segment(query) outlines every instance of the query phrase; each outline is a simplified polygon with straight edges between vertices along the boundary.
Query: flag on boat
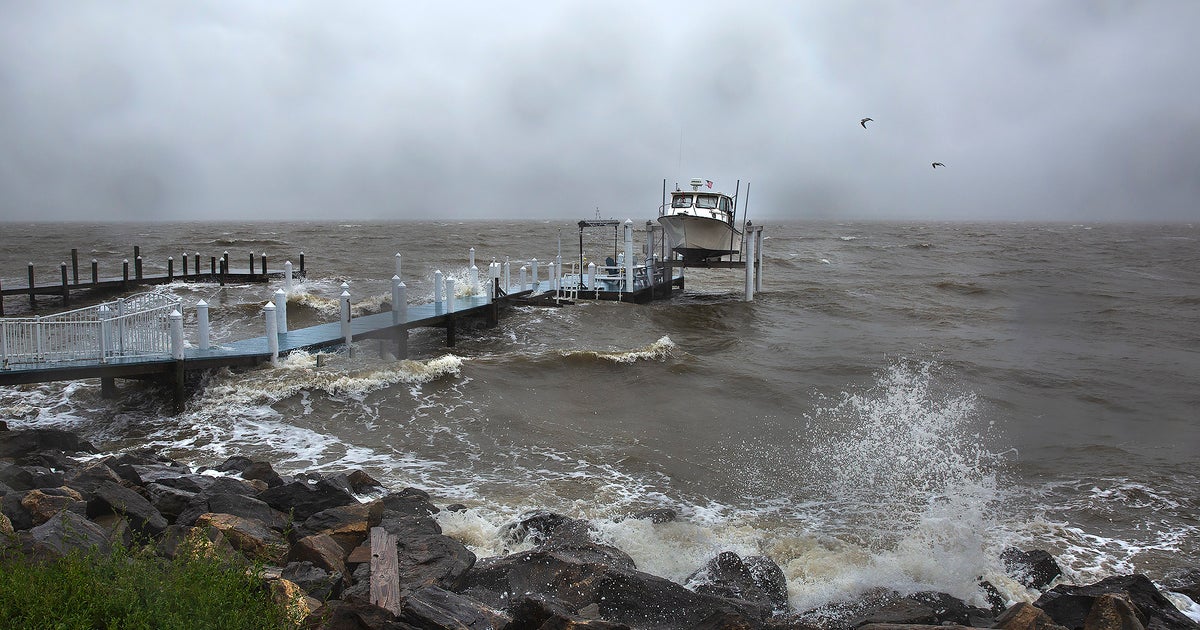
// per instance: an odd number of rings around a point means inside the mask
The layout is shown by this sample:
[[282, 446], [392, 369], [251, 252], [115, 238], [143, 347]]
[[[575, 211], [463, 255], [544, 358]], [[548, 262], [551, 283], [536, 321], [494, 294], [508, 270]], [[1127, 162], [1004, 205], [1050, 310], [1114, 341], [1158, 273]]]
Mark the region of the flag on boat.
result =
[[706, 184], [707, 188], [711, 189], [713, 187], [713, 183], [712, 180], [706, 180]]

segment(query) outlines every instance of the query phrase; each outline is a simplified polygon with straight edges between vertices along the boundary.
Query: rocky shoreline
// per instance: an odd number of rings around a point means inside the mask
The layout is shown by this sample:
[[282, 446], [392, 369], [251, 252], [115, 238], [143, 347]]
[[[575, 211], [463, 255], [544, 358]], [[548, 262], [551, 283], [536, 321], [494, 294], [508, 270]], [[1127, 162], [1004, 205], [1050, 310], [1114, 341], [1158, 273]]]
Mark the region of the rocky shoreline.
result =
[[[159, 555], [173, 558], [185, 540], [234, 563], [265, 565], [264, 587], [304, 619], [302, 627], [314, 629], [620, 629], [842, 629], [889, 630], [960, 627], [1044, 630], [1061, 628], [1091, 630], [1200, 630], [1200, 626], [1176, 609], [1149, 579], [1141, 575], [1117, 576], [1086, 586], [1056, 585], [1034, 602], [1007, 606], [993, 588], [990, 608], [976, 608], [943, 593], [873, 592], [834, 616], [789, 611], [784, 573], [770, 558], [721, 553], [696, 570], [685, 586], [637, 570], [634, 561], [621, 550], [594, 542], [589, 522], [549, 512], [533, 512], [506, 526], [503, 534], [512, 547], [525, 549], [508, 555], [479, 559], [458, 540], [444, 535], [434, 516], [441, 509], [419, 489], [389, 490], [361, 471], [324, 475], [280, 476], [269, 463], [236, 456], [212, 469], [199, 471], [148, 450], [102, 457], [93, 446], [67, 431], [45, 429], [11, 430], [0, 421], [0, 554], [30, 562], [52, 560], [76, 550], [108, 550], [115, 542], [152, 541]], [[1002, 557], [1013, 576], [1028, 587], [1042, 590], [1059, 577], [1059, 567], [1048, 553], [1012, 549]], [[1200, 601], [1200, 570], [1192, 569], [1171, 587]], [[395, 543], [392, 565], [370, 543], [376, 533]], [[657, 510], [631, 516], [661, 523], [676, 518], [670, 510]], [[379, 597], [394, 588], [393, 599]]]

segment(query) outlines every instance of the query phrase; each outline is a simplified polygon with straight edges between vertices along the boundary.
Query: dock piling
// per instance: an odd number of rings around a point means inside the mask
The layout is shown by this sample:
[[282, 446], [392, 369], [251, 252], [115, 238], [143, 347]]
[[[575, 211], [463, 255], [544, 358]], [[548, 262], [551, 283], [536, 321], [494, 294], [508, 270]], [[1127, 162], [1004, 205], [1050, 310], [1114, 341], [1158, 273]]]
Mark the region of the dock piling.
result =
[[35, 285], [34, 270], [34, 266], [32, 262], [28, 262], [28, 274], [29, 300], [31, 309], [36, 309], [36, 300], [34, 291]]
[[129, 287], [127, 287], [129, 279], [129, 263], [128, 259], [123, 259], [122, 285], [122, 290], [125, 290]]
[[394, 256], [395, 262], [395, 276], [402, 277], [401, 270], [401, 255], [398, 251]]
[[139, 255], [135, 257], [135, 278], [139, 281], [143, 279], [143, 258]]
[[446, 312], [450, 313], [454, 311], [455, 307], [455, 280], [450, 277], [445, 277]]
[[538, 261], [536, 258], [532, 258], [530, 262], [531, 270], [531, 279], [530, 288], [536, 293], [539, 288], [539, 280]]
[[290, 295], [293, 291], [293, 266], [290, 260], [285, 262], [284, 267], [284, 289], [286, 293]]
[[444, 300], [444, 292], [443, 274], [441, 270], [435, 270], [434, 275], [434, 298], [435, 308], [442, 308]]
[[186, 279], [188, 275], [188, 257], [185, 251], [181, 256], [182, 265], [181, 272], [182, 278]]
[[69, 289], [67, 269], [67, 264], [64, 260], [61, 265], [62, 304], [64, 306], [69, 306]]
[[352, 340], [350, 293], [344, 289], [340, 296], [340, 316], [341, 330], [345, 345], [349, 356], [353, 356]]
[[98, 261], [94, 257], [91, 261], [91, 269], [92, 283], [94, 284], [98, 283]]
[[78, 252], [77, 248], [72, 248], [71, 251], [72, 268], [73, 272], [72, 278], [74, 284], [79, 284]]
[[527, 290], [527, 270], [526, 266], [522, 265], [519, 270], [519, 281], [520, 291], [524, 291]]
[[266, 331], [266, 338], [272, 366], [278, 366], [279, 350], [278, 323], [275, 304], [268, 302], [263, 309]]
[[210, 339], [209, 305], [203, 300], [199, 300], [196, 305], [197, 313], [198, 335], [198, 345], [201, 350], [209, 350]]
[[277, 289], [274, 294], [274, 301], [276, 306], [277, 326], [277, 334], [285, 334], [288, 332], [287, 315], [287, 294], [281, 289]]
[[[754, 271], [756, 257], [755, 252], [755, 244], [756, 238], [746, 238], [745, 282], [745, 296], [744, 301], [753, 301], [754, 297]], [[753, 235], [754, 228], [751, 222], [746, 222], [745, 230]]]
[[302, 277], [305, 276], [305, 257], [304, 252], [299, 252], [299, 272]]
[[392, 277], [392, 304], [393, 324], [397, 325], [403, 322], [406, 318], [406, 287], [397, 274]]
[[173, 257], [168, 257], [167, 262], [167, 282], [173, 282]]

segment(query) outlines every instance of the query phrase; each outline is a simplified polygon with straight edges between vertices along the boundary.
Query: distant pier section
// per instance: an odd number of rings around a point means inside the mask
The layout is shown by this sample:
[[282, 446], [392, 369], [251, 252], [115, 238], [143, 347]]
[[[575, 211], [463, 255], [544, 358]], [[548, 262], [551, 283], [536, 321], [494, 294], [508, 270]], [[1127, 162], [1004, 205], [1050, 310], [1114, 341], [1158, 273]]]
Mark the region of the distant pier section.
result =
[[[246, 259], [246, 268], [239, 267], [226, 250], [219, 256], [203, 256], [198, 252], [191, 255], [184, 252], [177, 261], [174, 257], [167, 257], [166, 274], [150, 275], [144, 273], [140, 246], [134, 246], [132, 265], [129, 259], [123, 260], [119, 276], [107, 271], [102, 275], [98, 261], [93, 258], [90, 262], [90, 275], [81, 276], [78, 249], [71, 249], [71, 263], [62, 262], [52, 281], [37, 283], [40, 276], [31, 262], [28, 266], [26, 287], [6, 287], [0, 284], [0, 318], [5, 315], [5, 298], [27, 296], [31, 311], [38, 308], [38, 296], [58, 298], [63, 307], [70, 305], [72, 292], [105, 291], [122, 292], [145, 286], [166, 284], [174, 282], [233, 283], [267, 282], [283, 276], [291, 265], [290, 260], [274, 272], [268, 270], [268, 256], [264, 253], [258, 256], [252, 253]], [[293, 272], [300, 277], [306, 276], [304, 252], [298, 255], [299, 265]]]

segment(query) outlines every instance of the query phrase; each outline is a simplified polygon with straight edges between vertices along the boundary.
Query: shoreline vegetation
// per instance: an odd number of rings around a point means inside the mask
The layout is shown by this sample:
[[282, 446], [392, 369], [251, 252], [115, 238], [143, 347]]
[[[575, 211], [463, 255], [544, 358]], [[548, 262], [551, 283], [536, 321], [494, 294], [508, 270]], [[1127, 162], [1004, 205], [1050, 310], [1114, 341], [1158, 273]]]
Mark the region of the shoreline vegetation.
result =
[[[463, 506], [436, 507], [419, 488], [388, 489], [361, 471], [280, 476], [269, 463], [235, 456], [212, 469], [194, 469], [148, 450], [106, 456], [71, 432], [51, 429], [11, 430], [0, 421], [0, 627], [232, 628], [550, 630], [554, 629], [925, 630], [932, 628], [1000, 628], [1004, 630], [1200, 630], [1144, 575], [1114, 576], [1092, 585], [1054, 584], [1061, 572], [1053, 556], [1043, 551], [1009, 549], [1001, 558], [1015, 580], [1044, 594], [1034, 602], [1008, 605], [989, 583], [979, 585], [989, 596], [989, 608], [979, 608], [942, 593], [872, 592], [835, 610], [790, 611], [783, 571], [770, 558], [722, 552], [697, 569], [683, 585], [639, 571], [627, 553], [594, 541], [590, 522], [544, 511], [529, 513], [502, 529], [510, 554], [480, 559], [459, 541], [443, 534], [434, 514]], [[1169, 588], [1200, 600], [1200, 568], [1181, 573]], [[657, 509], [629, 516], [658, 524], [676, 519], [671, 509]]]

